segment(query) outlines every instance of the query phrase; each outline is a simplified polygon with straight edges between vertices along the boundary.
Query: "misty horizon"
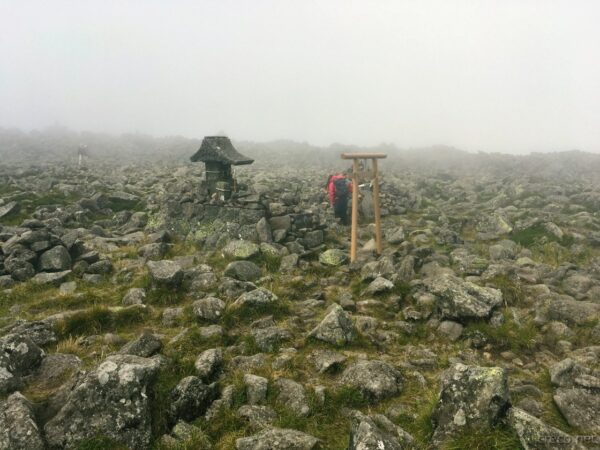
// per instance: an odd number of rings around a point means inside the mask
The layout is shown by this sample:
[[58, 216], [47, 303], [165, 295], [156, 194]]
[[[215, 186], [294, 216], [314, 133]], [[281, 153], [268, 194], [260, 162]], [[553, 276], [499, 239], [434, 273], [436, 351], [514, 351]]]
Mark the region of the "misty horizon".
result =
[[0, 4], [3, 38], [0, 44], [0, 127], [35, 131], [55, 126], [108, 134], [137, 133], [153, 136], [181, 136], [198, 139], [205, 135], [226, 134], [236, 141], [269, 142], [285, 139], [325, 147], [335, 144], [369, 147], [387, 143], [403, 149], [443, 145], [470, 152], [530, 153], [577, 150], [600, 153], [600, 59], [599, 4], [590, 1], [568, 2], [513, 1], [480, 3], [468, 2], [304, 2], [300, 3], [216, 1], [167, 3], [159, 0], [150, 2], [32, 2]]

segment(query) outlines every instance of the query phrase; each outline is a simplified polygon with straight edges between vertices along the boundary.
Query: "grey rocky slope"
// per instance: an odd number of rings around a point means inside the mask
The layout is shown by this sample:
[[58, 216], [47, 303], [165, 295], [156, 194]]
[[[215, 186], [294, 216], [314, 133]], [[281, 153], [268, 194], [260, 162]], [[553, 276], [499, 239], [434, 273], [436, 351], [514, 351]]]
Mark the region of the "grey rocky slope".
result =
[[[201, 167], [172, 162], [162, 166], [150, 160], [126, 166], [92, 159], [82, 171], [65, 161], [37, 167], [19, 162], [0, 165], [0, 327], [0, 425], [0, 448], [141, 448], [338, 449], [421, 448], [550, 448], [558, 440], [564, 448], [593, 448], [594, 443], [573, 437], [598, 435], [600, 328], [600, 189], [585, 169], [575, 182], [572, 174], [588, 159], [581, 157], [560, 168], [558, 156], [519, 158], [492, 156], [465, 157], [463, 171], [459, 170], [460, 152], [446, 156], [454, 161], [443, 172], [413, 164], [408, 171], [400, 158], [390, 158], [381, 179], [384, 255], [373, 254], [373, 226], [363, 213], [359, 235], [359, 262], [348, 263], [349, 231], [334, 220], [323, 188], [329, 171], [316, 160], [304, 168], [290, 167], [267, 146], [262, 155], [276, 155], [237, 173], [244, 193], [226, 205], [213, 205], [200, 189]], [[529, 167], [539, 163], [543, 169], [533, 174]], [[365, 211], [370, 192], [363, 191]]]

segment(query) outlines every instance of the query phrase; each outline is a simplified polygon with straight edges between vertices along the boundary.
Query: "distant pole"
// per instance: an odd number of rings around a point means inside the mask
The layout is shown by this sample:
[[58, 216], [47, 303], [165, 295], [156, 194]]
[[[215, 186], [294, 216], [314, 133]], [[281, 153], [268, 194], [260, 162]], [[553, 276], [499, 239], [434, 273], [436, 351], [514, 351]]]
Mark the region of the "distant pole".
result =
[[378, 166], [377, 159], [372, 159], [373, 171], [373, 186], [374, 208], [375, 217], [376, 235], [376, 246], [377, 254], [380, 255], [382, 254], [381, 224], [380, 210], [379, 193]]
[[379, 190], [378, 167], [377, 159], [382, 159], [388, 156], [382, 153], [343, 153], [341, 156], [342, 159], [353, 159], [352, 190], [352, 215], [351, 238], [351, 262], [355, 262], [357, 258], [358, 213], [359, 176], [358, 159], [370, 159], [373, 167], [373, 187], [374, 209], [376, 232], [376, 250], [378, 255], [382, 255], [381, 224], [381, 216], [379, 198]]
[[351, 234], [351, 262], [356, 261], [357, 257], [357, 239], [358, 217], [358, 159], [353, 159], [352, 189], [352, 211]]

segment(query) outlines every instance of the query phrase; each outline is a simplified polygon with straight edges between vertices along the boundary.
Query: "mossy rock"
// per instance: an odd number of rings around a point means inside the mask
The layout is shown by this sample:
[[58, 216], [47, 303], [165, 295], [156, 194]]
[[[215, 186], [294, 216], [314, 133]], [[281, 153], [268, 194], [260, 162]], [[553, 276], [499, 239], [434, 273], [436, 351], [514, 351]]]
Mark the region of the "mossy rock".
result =
[[341, 250], [337, 249], [329, 249], [319, 255], [319, 262], [326, 265], [331, 266], [340, 266], [344, 264], [348, 261], [348, 257], [346, 253]]

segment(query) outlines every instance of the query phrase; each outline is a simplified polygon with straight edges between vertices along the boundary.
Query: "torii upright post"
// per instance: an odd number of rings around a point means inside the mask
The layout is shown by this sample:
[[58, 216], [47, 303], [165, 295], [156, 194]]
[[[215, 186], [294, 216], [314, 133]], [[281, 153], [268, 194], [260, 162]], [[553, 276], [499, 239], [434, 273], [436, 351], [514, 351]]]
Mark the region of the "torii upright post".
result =
[[373, 197], [376, 233], [376, 248], [377, 254], [381, 255], [382, 251], [381, 232], [381, 225], [379, 195], [378, 164], [376, 160], [388, 157], [383, 153], [343, 153], [341, 156], [342, 159], [353, 159], [353, 168], [352, 181], [353, 179], [352, 200], [351, 257], [351, 262], [355, 262], [357, 258], [357, 239], [358, 217], [358, 192], [359, 180], [358, 159], [370, 159], [373, 167]]

